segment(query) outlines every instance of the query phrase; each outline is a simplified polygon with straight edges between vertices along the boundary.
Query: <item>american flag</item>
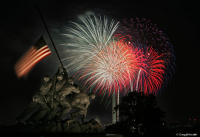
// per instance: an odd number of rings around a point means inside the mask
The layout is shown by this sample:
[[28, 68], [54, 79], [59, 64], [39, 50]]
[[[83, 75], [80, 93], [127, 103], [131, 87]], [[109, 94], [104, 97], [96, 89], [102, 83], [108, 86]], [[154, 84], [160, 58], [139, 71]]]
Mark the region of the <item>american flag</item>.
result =
[[51, 52], [43, 38], [42, 36], [36, 43], [36, 44], [31, 47], [18, 61], [15, 66], [15, 71], [17, 75], [18, 78], [20, 78], [27, 75], [34, 66], [40, 61], [47, 56], [51, 54]]

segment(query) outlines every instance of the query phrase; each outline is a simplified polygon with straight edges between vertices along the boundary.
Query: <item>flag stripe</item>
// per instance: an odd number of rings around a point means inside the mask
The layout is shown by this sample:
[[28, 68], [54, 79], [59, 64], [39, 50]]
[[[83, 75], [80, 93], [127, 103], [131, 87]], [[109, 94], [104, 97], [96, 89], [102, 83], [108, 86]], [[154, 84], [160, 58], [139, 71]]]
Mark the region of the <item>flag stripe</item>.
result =
[[27, 74], [34, 66], [35, 64], [45, 57], [51, 53], [47, 53], [41, 56], [36, 60], [33, 62], [28, 66], [20, 71], [18, 71], [18, 76], [20, 77]]
[[22, 62], [23, 63], [19, 65], [22, 65], [18, 67], [18, 70], [20, 70], [26, 67], [27, 66], [35, 59], [40, 55], [46, 51], [47, 49], [48, 51], [48, 47], [46, 46], [38, 50], [34, 49], [32, 50], [34, 50], [32, 55], [31, 53], [27, 58], [27, 59]]
[[24, 62], [33, 54], [34, 54], [35, 50], [33, 49], [36, 49], [32, 47], [25, 53], [26, 54], [22, 56], [19, 60], [15, 66], [16, 69]]
[[21, 58], [15, 66], [15, 69], [18, 70], [23, 64], [24, 66], [29, 59], [30, 61], [30, 58], [34, 55], [36, 51], [35, 48], [31, 47], [29, 51], [25, 53], [27, 54], [22, 57]]
[[27, 57], [27, 61], [25, 62], [23, 62], [23, 63], [18, 69], [19, 72], [22, 71], [28, 67], [32, 67], [30, 66], [33, 64], [34, 60], [36, 60], [38, 58], [47, 51], [50, 51], [48, 49], [44, 48], [41, 49], [37, 51], [35, 49], [36, 53], [35, 51], [34, 54], [28, 58]]
[[16, 68], [22, 67], [19, 65], [21, 65], [25, 66], [26, 65], [28, 61], [29, 63], [31, 58], [32, 59], [35, 55], [38, 55], [36, 54], [42, 51], [42, 50], [48, 48], [46, 44], [45, 46], [40, 48], [40, 49], [37, 50], [34, 46], [31, 47], [29, 51], [27, 51], [25, 56], [23, 56], [19, 62], [18, 64], [17, 62]]
[[15, 70], [18, 77], [22, 77], [22, 76], [27, 74], [34, 66], [35, 65], [41, 60], [47, 56], [51, 54], [51, 52], [47, 45], [45, 45], [39, 49], [37, 49], [33, 46], [27, 51], [25, 55], [21, 58], [15, 66]]
[[46, 53], [42, 55], [38, 58], [36, 58], [38, 59], [33, 61], [35, 62], [32, 62], [29, 66], [22, 70], [19, 74], [19, 75], [23, 76], [21, 75], [26, 75], [32, 68], [34, 65], [35, 65], [41, 60], [47, 56], [51, 54], [47, 52], [48, 53]]
[[47, 52], [48, 54], [49, 50], [44, 50], [46, 51], [42, 51], [42, 52], [37, 54], [30, 59], [24, 66], [19, 69], [19, 71], [22, 71], [31, 65], [32, 65], [35, 60], [38, 60], [36, 59], [41, 57], [39, 56], [41, 56]]
[[41, 55], [42, 56], [44, 53], [45, 55], [47, 51], [48, 54], [49, 50], [46, 50], [39, 53], [35, 53], [37, 54], [31, 58], [27, 63], [17, 70], [22, 71], [24, 71], [22, 70], [29, 68], [27, 67], [32, 67], [32, 63], [33, 65], [36, 59], [37, 61], [38, 57], [39, 59]]

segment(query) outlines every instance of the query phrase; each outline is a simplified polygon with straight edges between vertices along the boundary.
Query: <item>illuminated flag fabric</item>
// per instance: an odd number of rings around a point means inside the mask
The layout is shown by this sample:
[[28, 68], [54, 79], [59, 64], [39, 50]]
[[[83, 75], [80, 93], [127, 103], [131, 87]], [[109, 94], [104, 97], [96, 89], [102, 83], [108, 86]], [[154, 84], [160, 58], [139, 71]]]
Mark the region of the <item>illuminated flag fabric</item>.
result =
[[19, 60], [16, 64], [15, 67], [15, 71], [17, 75], [18, 78], [22, 77], [28, 74], [33, 67], [40, 61], [47, 56], [51, 54], [51, 52], [43, 38], [42, 36], [36, 43], [36, 44], [31, 47]]

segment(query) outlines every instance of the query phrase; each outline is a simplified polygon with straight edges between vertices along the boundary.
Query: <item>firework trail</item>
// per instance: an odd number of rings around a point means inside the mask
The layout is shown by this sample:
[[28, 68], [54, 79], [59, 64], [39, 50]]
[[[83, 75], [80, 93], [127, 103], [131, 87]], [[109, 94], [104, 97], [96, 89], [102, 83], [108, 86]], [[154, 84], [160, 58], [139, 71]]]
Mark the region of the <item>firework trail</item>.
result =
[[110, 20], [105, 16], [103, 17], [92, 14], [88, 14], [80, 16], [79, 16], [77, 21], [73, 22], [71, 22], [64, 35], [66, 40], [66, 43], [62, 44], [66, 47], [65, 54], [67, 57], [63, 59], [65, 66], [69, 72], [70, 76], [77, 72], [81, 72], [85, 65], [86, 66], [92, 60], [97, 53], [103, 49], [112, 41], [112, 37], [118, 26], [118, 22], [114, 21], [115, 20]]

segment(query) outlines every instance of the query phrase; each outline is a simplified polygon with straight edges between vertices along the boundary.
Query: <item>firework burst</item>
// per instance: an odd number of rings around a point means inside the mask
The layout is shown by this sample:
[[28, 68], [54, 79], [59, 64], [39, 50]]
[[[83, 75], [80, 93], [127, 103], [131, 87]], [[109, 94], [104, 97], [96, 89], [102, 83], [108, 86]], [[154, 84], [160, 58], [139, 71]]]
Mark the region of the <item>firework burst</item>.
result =
[[144, 51], [144, 57], [142, 65], [140, 66], [140, 70], [139, 70], [137, 75], [137, 79], [134, 83], [134, 87], [136, 88], [136, 91], [141, 92], [141, 91], [145, 94], [157, 94], [157, 91], [159, 91], [163, 83], [163, 78], [165, 71], [165, 63], [163, 59], [162, 60], [162, 55], [160, 55], [152, 48], [148, 48]]
[[122, 91], [128, 91], [128, 89], [133, 89], [133, 85], [132, 85], [140, 65], [140, 60], [142, 57], [141, 51], [136, 48], [133, 49], [130, 45], [126, 44], [122, 41], [113, 41], [105, 48], [100, 51], [83, 70], [85, 70], [79, 75], [80, 79], [83, 80], [88, 87], [94, 87], [95, 91], [99, 90], [101, 94], [106, 93], [107, 91], [112, 94], [113, 92]]
[[[122, 40], [126, 43], [130, 43], [135, 47], [142, 49], [144, 53], [144, 60], [146, 60], [146, 62], [144, 62], [145, 66], [141, 66], [141, 68], [145, 68], [146, 69], [141, 69], [140, 74], [143, 78], [141, 79], [137, 76], [140, 81], [141, 84], [135, 85], [137, 90], [139, 89], [144, 91], [145, 93], [149, 92], [150, 93], [155, 93], [160, 89], [162, 84], [167, 85], [168, 80], [171, 78], [174, 73], [175, 63], [175, 59], [173, 47], [169, 40], [169, 39], [165, 33], [159, 29], [157, 25], [152, 23], [151, 21], [144, 18], [140, 19], [141, 18], [133, 18], [129, 19], [125, 19], [121, 21], [119, 27], [116, 32], [114, 36], [118, 39]], [[154, 69], [152, 72], [152, 68], [157, 68], [156, 67], [161, 67], [158, 69]], [[157, 80], [159, 79], [161, 80], [153, 82], [155, 81], [153, 79]], [[158, 61], [159, 63], [154, 63]], [[148, 84], [143, 84], [146, 82]], [[155, 75], [155, 74], [159, 74], [160, 75]], [[158, 64], [160, 63], [160, 66]], [[162, 70], [161, 72], [159, 71]], [[143, 79], [144, 81], [141, 80]]]
[[104, 94], [109, 93], [109, 95], [118, 91], [126, 91], [135, 89], [146, 94], [152, 93], [156, 94], [161, 88], [166, 78], [173, 68], [174, 58], [173, 49], [166, 35], [153, 24], [149, 21], [145, 19], [133, 19], [122, 21], [119, 26], [118, 22], [111, 19], [105, 16], [103, 17], [92, 14], [86, 14], [78, 17], [78, 20], [70, 23], [66, 29], [64, 35], [67, 43], [62, 44], [66, 47], [65, 53], [66, 57], [63, 61], [70, 75], [72, 76], [87, 88], [94, 91], [99, 91], [100, 94]]
[[88, 14], [80, 16], [79, 16], [77, 21], [75, 22], [71, 22], [68, 28], [66, 28], [66, 32], [64, 35], [67, 42], [63, 44], [66, 47], [65, 54], [67, 57], [63, 59], [63, 60], [66, 65], [65, 67], [66, 67], [70, 74], [73, 74], [81, 70], [86, 64], [92, 60], [95, 55], [109, 44], [112, 38], [112, 37], [118, 26], [118, 22], [117, 22], [113, 20], [109, 20], [108, 17], [104, 16], [104, 17], [93, 15], [95, 14]]

